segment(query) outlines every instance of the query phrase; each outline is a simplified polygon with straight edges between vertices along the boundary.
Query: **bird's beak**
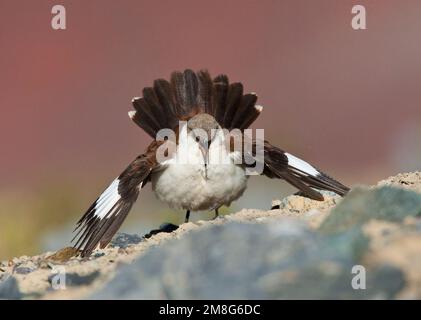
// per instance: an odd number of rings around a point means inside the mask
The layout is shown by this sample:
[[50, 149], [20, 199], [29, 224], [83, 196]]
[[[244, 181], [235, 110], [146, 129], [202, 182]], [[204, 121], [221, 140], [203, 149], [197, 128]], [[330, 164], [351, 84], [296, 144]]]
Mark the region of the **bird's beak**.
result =
[[203, 157], [204, 161], [205, 169], [205, 174], [207, 178], [207, 167], [209, 163], [209, 149], [211, 142], [212, 141], [204, 141], [199, 143], [199, 147]]
[[210, 141], [199, 142], [199, 147], [202, 154], [203, 155], [204, 163], [206, 166], [209, 162], [209, 153]]

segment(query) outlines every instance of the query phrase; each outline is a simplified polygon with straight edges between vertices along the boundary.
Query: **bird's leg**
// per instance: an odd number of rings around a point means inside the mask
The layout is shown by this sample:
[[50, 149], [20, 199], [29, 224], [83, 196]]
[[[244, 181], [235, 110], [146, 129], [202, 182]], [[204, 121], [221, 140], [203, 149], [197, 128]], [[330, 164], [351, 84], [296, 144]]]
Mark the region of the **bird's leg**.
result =
[[189, 222], [190, 212], [190, 210], [187, 210], [185, 218], [185, 223]]
[[215, 215], [213, 219], [214, 219], [218, 218], [219, 214], [218, 210], [220, 209], [218, 208], [216, 209], [215, 210]]

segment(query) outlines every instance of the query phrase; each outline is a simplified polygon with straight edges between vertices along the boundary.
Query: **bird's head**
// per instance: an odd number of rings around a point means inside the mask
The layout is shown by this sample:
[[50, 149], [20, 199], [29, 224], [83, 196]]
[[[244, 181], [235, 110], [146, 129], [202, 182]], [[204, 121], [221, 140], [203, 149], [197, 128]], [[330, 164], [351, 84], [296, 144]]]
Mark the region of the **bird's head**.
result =
[[210, 115], [205, 113], [201, 113], [193, 117], [187, 122], [188, 134], [192, 136], [198, 144], [204, 158], [205, 164], [209, 163], [208, 162], [208, 151], [210, 146], [212, 142], [215, 138], [217, 131], [220, 127], [218, 123], [214, 117]]

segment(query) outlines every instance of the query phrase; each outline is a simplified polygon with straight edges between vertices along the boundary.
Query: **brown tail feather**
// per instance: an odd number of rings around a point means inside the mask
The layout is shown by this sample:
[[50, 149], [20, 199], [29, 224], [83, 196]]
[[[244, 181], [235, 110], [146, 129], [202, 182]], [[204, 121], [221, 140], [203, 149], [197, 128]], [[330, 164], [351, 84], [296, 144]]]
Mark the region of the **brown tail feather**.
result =
[[213, 94], [213, 108], [214, 112], [213, 114], [218, 123], [222, 125], [224, 120], [226, 101], [228, 90], [228, 78], [224, 75], [220, 75], [214, 79], [213, 82], [214, 93]]
[[181, 105], [186, 108], [191, 109], [197, 106], [198, 84], [198, 80], [197, 76], [192, 70], [188, 69], [187, 68], [184, 72], [184, 86], [185, 90], [183, 92], [184, 104]]
[[173, 129], [177, 126], [180, 119], [184, 119], [198, 113], [207, 113], [214, 116], [223, 128], [231, 129], [235, 128], [246, 129], [259, 115], [261, 110], [257, 109], [255, 105], [257, 98], [254, 94], [243, 95], [243, 87], [241, 83], [230, 84], [227, 75], [219, 75], [213, 81], [207, 71], [203, 70], [196, 73], [188, 69], [183, 72], [173, 72], [170, 81], [159, 79], [155, 80], [153, 88], [149, 87], [143, 89], [143, 98], [134, 99], [133, 103], [136, 113], [130, 118], [150, 135], [155, 138], [157, 133], [160, 129], [167, 128]]
[[244, 122], [238, 127], [241, 129], [246, 129], [258, 118], [260, 114], [263, 109], [261, 106], [254, 105], [253, 108], [253, 110], [248, 111], [247, 117], [244, 118]]
[[146, 121], [145, 119], [141, 117], [139, 113], [134, 111], [130, 111], [129, 114], [130, 118], [140, 127], [148, 134], [152, 137], [156, 137], [156, 129], [152, 127], [151, 128], [150, 122]]
[[197, 101], [198, 107], [205, 112], [209, 114], [214, 115], [213, 104], [212, 105], [213, 85], [212, 80], [209, 74], [206, 70], [202, 70], [198, 72], [199, 85]]
[[244, 129], [241, 125], [248, 123], [248, 121], [255, 113], [255, 104], [257, 100], [257, 96], [254, 94], [246, 94], [242, 97], [240, 106], [237, 110], [235, 114], [234, 118], [231, 124], [231, 129], [234, 128]]
[[171, 86], [169, 82], [163, 79], [158, 79], [154, 81], [154, 90], [160, 104], [161, 109], [166, 113], [168, 127], [165, 128], [174, 128], [178, 123], [178, 116], [181, 112], [180, 107], [175, 101], [175, 98], [172, 91]]
[[241, 105], [241, 101], [243, 93], [243, 85], [240, 83], [234, 83], [229, 86], [226, 104], [226, 108], [225, 113], [223, 126], [226, 128], [231, 129], [231, 125], [235, 115], [237, 111]]
[[145, 98], [140, 98], [138, 99], [133, 99], [133, 105], [136, 111], [137, 111], [137, 115], [135, 117], [139, 118], [141, 122], [145, 121], [154, 132], [160, 129], [161, 123], [160, 124], [160, 119], [154, 115], [149, 106], [144, 99]]
[[185, 114], [189, 114], [192, 109], [197, 106], [198, 80], [196, 75], [192, 70], [187, 69], [182, 73], [177, 71], [172, 73], [171, 78], [171, 85], [175, 94], [175, 98], [179, 104], [180, 108]]

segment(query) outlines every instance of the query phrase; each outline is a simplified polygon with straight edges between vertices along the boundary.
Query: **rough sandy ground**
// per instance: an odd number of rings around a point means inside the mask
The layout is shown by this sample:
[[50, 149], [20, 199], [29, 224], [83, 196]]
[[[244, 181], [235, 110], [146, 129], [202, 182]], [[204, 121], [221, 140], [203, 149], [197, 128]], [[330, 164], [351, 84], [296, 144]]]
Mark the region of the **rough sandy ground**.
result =
[[[315, 231], [329, 215], [332, 208], [342, 201], [340, 197], [329, 193], [325, 193], [325, 201], [321, 202], [311, 200], [297, 196], [290, 196], [282, 200], [274, 200], [273, 205], [276, 209], [265, 211], [248, 209], [210, 221], [201, 221], [183, 224], [175, 231], [171, 233], [159, 233], [147, 239], [135, 235], [131, 236], [122, 234], [106, 249], [96, 251], [94, 255], [86, 260], [76, 257], [72, 257], [73, 251], [68, 248], [31, 257], [24, 256], [0, 263], [0, 298], [49, 299], [82, 299], [101, 289], [114, 276], [121, 265], [129, 264], [153, 247], [160, 246], [169, 241], [176, 241], [192, 231], [198, 231], [216, 225], [222, 225], [231, 222], [239, 221], [253, 224], [268, 223], [275, 220], [284, 219], [292, 219], [302, 221]], [[408, 217], [401, 223], [373, 220], [366, 224], [363, 229], [366, 235], [373, 239], [370, 243], [370, 254], [365, 254], [364, 261], [367, 265], [382, 264], [386, 263], [398, 267], [404, 271], [407, 284], [396, 298], [421, 298], [421, 245], [420, 218]], [[387, 185], [411, 190], [421, 193], [421, 172], [402, 174], [380, 181], [377, 186], [383, 186]], [[53, 290], [51, 284], [55, 272], [64, 266], [68, 283], [65, 290]], [[8, 288], [3, 284], [8, 280]]]

